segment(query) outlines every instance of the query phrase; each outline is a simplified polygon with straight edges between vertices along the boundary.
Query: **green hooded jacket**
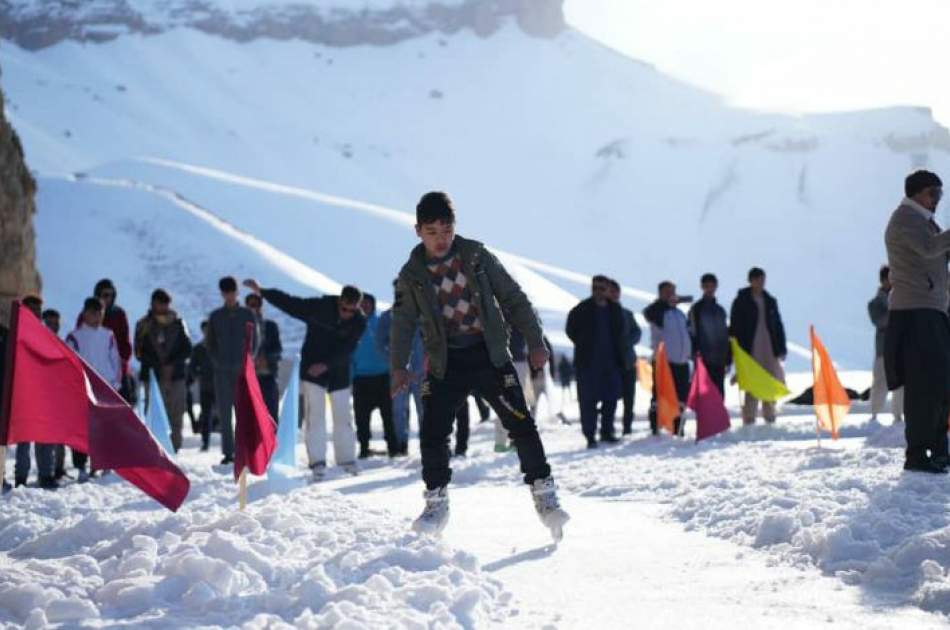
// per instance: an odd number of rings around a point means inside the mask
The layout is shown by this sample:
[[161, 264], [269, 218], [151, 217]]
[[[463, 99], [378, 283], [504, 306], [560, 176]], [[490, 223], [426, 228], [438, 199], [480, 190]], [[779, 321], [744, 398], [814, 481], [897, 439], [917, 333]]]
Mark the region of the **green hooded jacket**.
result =
[[[541, 324], [529, 300], [517, 282], [512, 278], [498, 259], [482, 243], [456, 235], [453, 246], [461, 260], [463, 272], [471, 285], [472, 298], [477, 307], [492, 364], [500, 368], [512, 359], [508, 349], [508, 324], [522, 332], [530, 350], [544, 348]], [[391, 366], [393, 370], [406, 368], [410, 356], [412, 340], [417, 327], [421, 328], [423, 344], [429, 360], [429, 373], [440, 379], [444, 378], [447, 366], [448, 346], [446, 327], [426, 263], [425, 247], [421, 244], [413, 249], [408, 260], [399, 273], [392, 315], [391, 334]]]

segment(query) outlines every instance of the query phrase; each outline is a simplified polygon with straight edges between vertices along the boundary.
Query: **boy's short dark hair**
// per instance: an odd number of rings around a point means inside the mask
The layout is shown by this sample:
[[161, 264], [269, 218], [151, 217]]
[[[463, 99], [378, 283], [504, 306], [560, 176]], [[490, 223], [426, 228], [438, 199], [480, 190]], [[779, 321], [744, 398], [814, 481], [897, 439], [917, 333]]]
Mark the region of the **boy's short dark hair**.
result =
[[363, 295], [362, 291], [358, 288], [351, 285], [346, 285], [341, 291], [340, 297], [342, 301], [348, 304], [358, 304], [362, 301]]
[[222, 293], [227, 293], [236, 292], [238, 289], [237, 280], [232, 276], [227, 276], [220, 279], [218, 284], [219, 288]]
[[376, 305], [376, 299], [374, 295], [370, 293], [363, 293], [362, 296], [361, 301], [369, 301], [372, 305], [374, 309]]
[[173, 301], [170, 295], [166, 290], [160, 288], [153, 291], [150, 298], [151, 302], [158, 302], [162, 304], [169, 304]]
[[882, 265], [879, 271], [879, 280], [882, 282], [889, 279], [890, 271], [890, 267], [887, 265]]
[[660, 294], [664, 289], [668, 288], [672, 288], [675, 286], [673, 282], [666, 280], [659, 282], [657, 290]]
[[608, 283], [611, 288], [619, 292], [621, 291], [621, 287], [618, 281], [614, 279], [610, 278], [612, 279], [608, 279]]
[[30, 294], [23, 297], [21, 301], [23, 305], [29, 308], [37, 310], [41, 308], [43, 303], [42, 298], [34, 294]]
[[88, 297], [84, 302], [83, 308], [83, 312], [100, 312], [104, 310], [104, 306], [101, 300], [97, 297]]
[[935, 173], [925, 170], [917, 170], [905, 178], [905, 193], [907, 197], [912, 197], [925, 190], [932, 187], [942, 187], [942, 181]]
[[416, 207], [416, 221], [417, 225], [422, 225], [440, 222], [451, 224], [455, 224], [455, 213], [453, 204], [450, 198], [445, 192], [437, 191], [433, 191], [423, 195]]
[[700, 285], [708, 283], [714, 283], [718, 286], [718, 279], [715, 274], [711, 273], [706, 273], [701, 276], [700, 283], [702, 284]]
[[592, 285], [598, 283], [610, 284], [610, 278], [602, 274], [597, 275], [593, 276], [591, 281]]
[[263, 299], [259, 294], [255, 293], [250, 293], [245, 296], [245, 305], [250, 307], [251, 301], [255, 301], [259, 304], [263, 304]]
[[42, 312], [42, 319], [57, 318], [61, 318], [60, 314], [57, 310], [53, 309], [47, 309]]
[[762, 278], [766, 276], [765, 272], [762, 268], [754, 267], [749, 270], [748, 275], [748, 281], [752, 282], [751, 281], [758, 278]]

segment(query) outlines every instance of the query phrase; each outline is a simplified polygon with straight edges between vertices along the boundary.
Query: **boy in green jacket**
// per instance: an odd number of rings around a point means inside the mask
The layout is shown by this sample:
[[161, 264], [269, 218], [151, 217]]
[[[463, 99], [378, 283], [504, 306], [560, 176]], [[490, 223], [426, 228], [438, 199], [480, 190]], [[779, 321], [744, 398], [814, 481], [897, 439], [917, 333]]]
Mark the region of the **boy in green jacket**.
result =
[[426, 507], [413, 524], [414, 531], [437, 534], [445, 528], [449, 514], [447, 486], [451, 478], [449, 441], [456, 410], [473, 390], [481, 394], [495, 409], [517, 450], [525, 483], [529, 484], [538, 515], [557, 541], [569, 516], [560, 507], [554, 482], [534, 420], [529, 413], [520, 382], [509, 355], [507, 324], [519, 329], [527, 341], [531, 366], [542, 367], [548, 358], [541, 327], [530, 301], [494, 255], [483, 244], [455, 235], [455, 212], [449, 197], [440, 191], [425, 194], [417, 206], [417, 234], [423, 243], [414, 248], [398, 277], [391, 329], [391, 377], [393, 394], [403, 391], [409, 384], [408, 362], [414, 333], [419, 326], [430, 367], [422, 387], [423, 413], [420, 436]]

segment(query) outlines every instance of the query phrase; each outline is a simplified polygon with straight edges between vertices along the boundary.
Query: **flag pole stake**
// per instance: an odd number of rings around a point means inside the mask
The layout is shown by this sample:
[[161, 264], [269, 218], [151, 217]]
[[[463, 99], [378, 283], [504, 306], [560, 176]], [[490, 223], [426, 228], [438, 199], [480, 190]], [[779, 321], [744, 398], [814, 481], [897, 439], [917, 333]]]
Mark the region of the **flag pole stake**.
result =
[[239, 510], [244, 512], [247, 502], [247, 475], [248, 471], [247, 467], [244, 467], [239, 478]]

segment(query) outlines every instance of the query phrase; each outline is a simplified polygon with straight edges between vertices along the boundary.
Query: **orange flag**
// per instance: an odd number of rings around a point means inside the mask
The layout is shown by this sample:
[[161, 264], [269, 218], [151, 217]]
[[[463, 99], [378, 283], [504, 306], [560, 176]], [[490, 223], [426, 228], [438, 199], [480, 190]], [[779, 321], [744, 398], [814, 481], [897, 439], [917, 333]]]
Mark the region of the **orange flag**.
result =
[[828, 353], [812, 326], [810, 330], [814, 384], [813, 391], [814, 396], [813, 403], [820, 427], [831, 432], [833, 440], [838, 438], [838, 429], [841, 422], [848, 414], [850, 407], [850, 400], [844, 388], [840, 382]]
[[642, 358], [638, 358], [637, 363], [637, 374], [639, 386], [646, 392], [652, 395], [653, 387], [653, 369], [649, 361]]
[[654, 377], [656, 385], [657, 422], [659, 427], [664, 428], [672, 434], [674, 430], [674, 419], [680, 415], [680, 406], [672, 371], [669, 365], [666, 353], [665, 345], [662, 341], [658, 346], [655, 356], [655, 370]]

